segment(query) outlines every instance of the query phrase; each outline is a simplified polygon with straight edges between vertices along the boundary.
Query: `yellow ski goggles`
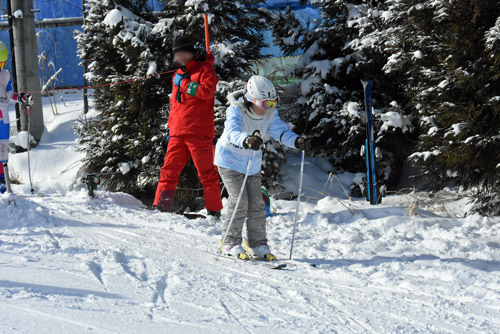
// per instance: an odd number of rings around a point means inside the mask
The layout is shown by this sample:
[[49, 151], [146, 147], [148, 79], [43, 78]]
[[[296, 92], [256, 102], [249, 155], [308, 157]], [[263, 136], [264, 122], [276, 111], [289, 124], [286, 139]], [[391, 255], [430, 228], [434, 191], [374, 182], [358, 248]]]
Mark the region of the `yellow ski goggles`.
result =
[[7, 62], [0, 62], [0, 69], [3, 69], [5, 66]]
[[251, 96], [250, 95], [246, 89], [245, 90], [245, 98], [250, 102], [260, 107], [262, 107], [267, 110], [272, 109], [277, 107], [279, 103], [279, 96], [275, 99], [270, 99], [260, 100], [256, 99]]

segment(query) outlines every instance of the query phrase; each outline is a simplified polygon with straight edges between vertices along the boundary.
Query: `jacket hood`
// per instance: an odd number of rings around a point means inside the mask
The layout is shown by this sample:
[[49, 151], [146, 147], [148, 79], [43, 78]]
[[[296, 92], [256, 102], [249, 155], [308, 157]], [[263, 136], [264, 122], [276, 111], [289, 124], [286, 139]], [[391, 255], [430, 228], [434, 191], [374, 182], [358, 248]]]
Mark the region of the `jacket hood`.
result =
[[200, 57], [201, 57], [203, 53], [203, 55], [205, 59], [202, 61], [205, 61], [212, 65], [213, 65], [215, 61], [215, 57], [210, 53], [205, 52], [207, 51], [202, 51], [202, 53], [200, 53]]
[[241, 89], [228, 94], [227, 96], [228, 102], [231, 105], [237, 105], [244, 104], [243, 95], [244, 97], [244, 91], [245, 90]]
[[186, 67], [184, 67], [181, 65], [174, 61], [174, 64], [180, 69], [184, 71], [188, 71], [194, 67], [197, 63], [205, 63], [210, 65], [214, 65], [215, 60], [214, 56], [210, 53], [208, 53], [204, 50], [199, 50], [195, 55], [194, 59], [188, 63]]
[[204, 50], [199, 50], [197, 54], [195, 54], [195, 56], [193, 60], [188, 64], [188, 66], [193, 62], [210, 63], [208, 64], [213, 65], [215, 60], [214, 56], [210, 53], [206, 53], [208, 52]]
[[242, 110], [249, 116], [254, 119], [263, 119], [267, 116], [265, 115], [259, 115], [254, 112], [254, 111], [247, 107], [246, 101], [244, 97], [244, 90], [242, 89], [231, 93], [227, 95], [228, 103], [231, 105], [237, 106], [240, 110]]

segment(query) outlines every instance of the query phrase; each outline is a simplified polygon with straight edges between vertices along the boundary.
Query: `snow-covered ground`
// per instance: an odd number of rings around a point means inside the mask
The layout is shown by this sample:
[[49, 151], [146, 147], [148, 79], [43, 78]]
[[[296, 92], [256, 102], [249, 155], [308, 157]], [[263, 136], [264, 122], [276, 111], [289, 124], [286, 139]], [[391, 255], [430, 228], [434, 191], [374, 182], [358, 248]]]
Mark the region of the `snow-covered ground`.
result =
[[[500, 333], [500, 218], [475, 215], [461, 219], [466, 202], [447, 192], [429, 199], [424, 194], [388, 196], [382, 205], [375, 207], [362, 200], [349, 200], [339, 182], [347, 189], [356, 175], [344, 174], [329, 179], [330, 165], [323, 159], [308, 159], [304, 191], [306, 196], [300, 213], [293, 258], [288, 270], [278, 271], [255, 265], [223, 259], [216, 261], [208, 251], [217, 247], [220, 237], [219, 228], [202, 219], [190, 220], [171, 214], [148, 211], [134, 198], [126, 194], [98, 191], [98, 198], [90, 199], [77, 179], [82, 154], [76, 151], [72, 123], [81, 113], [80, 94], [68, 95], [66, 106], [59, 105], [60, 116], [53, 116], [47, 104], [45, 109], [47, 131], [39, 146], [32, 153], [34, 189], [45, 196], [31, 196], [27, 176], [26, 153], [11, 155], [11, 170], [21, 185], [14, 185], [15, 194], [0, 195], [0, 333], [358, 333]], [[288, 256], [295, 206], [293, 201], [275, 200], [273, 204], [274, 216], [267, 221], [271, 248], [282, 259]], [[299, 158], [291, 154], [283, 169], [286, 190], [296, 192]], [[418, 198], [418, 209], [413, 203]]]

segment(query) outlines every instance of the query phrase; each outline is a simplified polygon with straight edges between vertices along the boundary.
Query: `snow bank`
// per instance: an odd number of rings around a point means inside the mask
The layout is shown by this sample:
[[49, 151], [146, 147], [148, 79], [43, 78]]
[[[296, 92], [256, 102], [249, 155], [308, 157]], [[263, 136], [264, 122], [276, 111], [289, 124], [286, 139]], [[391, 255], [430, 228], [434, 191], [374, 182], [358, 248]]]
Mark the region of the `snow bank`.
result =
[[[430, 256], [438, 258], [459, 258], [465, 262], [472, 260], [500, 261], [500, 250], [494, 245], [479, 240], [500, 240], [500, 225], [491, 223], [488, 218], [476, 215], [461, 219], [443, 218], [427, 211], [419, 210], [419, 217], [408, 216], [405, 207], [390, 207], [384, 206], [369, 208], [360, 208], [359, 204], [355, 203], [351, 214], [335, 197], [325, 197], [317, 202], [315, 206], [302, 216], [298, 234], [302, 235], [301, 240], [306, 244], [299, 247], [306, 257], [320, 259], [334, 257], [346, 259], [370, 259], [376, 254], [387, 256]], [[278, 201], [276, 205], [284, 209], [288, 204]], [[470, 234], [477, 236], [471, 239]]]
[[5, 229], [13, 228], [17, 229], [27, 227], [43, 226], [49, 222], [48, 218], [49, 214], [49, 211], [29, 200], [14, 194], [5, 194], [0, 196], [0, 220], [0, 232]]
[[[105, 201], [112, 204], [123, 207], [142, 208], [146, 208], [146, 206], [139, 200], [133, 196], [129, 194], [119, 192], [117, 193], [110, 192], [104, 191], [97, 191], [98, 201]], [[81, 189], [78, 196], [81, 198], [86, 199], [89, 197], [85, 190]]]
[[[331, 176], [329, 173], [334, 170], [332, 165], [327, 158], [306, 157], [304, 169], [303, 195], [310, 200], [319, 199], [331, 195], [342, 198], [348, 198], [343, 189], [348, 189], [356, 174], [348, 173], [344, 173], [340, 175]], [[283, 177], [283, 186], [286, 192], [297, 193], [301, 158], [296, 151], [287, 155], [287, 160], [281, 169]], [[271, 194], [275, 194], [275, 190], [271, 190]]]
[[[85, 154], [77, 151], [76, 136], [73, 131], [73, 125], [76, 119], [83, 114], [81, 93], [77, 94], [63, 94], [65, 104], [58, 104], [59, 115], [53, 115], [48, 97], [43, 97], [43, 109], [45, 124], [45, 131], [39, 144], [30, 152], [31, 166], [31, 174], [36, 193], [55, 193], [64, 194], [75, 188], [83, 187], [78, 177], [82, 164], [81, 160]], [[21, 184], [13, 184], [14, 193], [30, 194], [28, 163], [28, 152], [9, 154], [10, 177]], [[20, 132], [17, 136], [11, 137], [10, 141], [23, 148], [27, 147], [27, 132]], [[93, 112], [91, 100], [91, 112]]]
[[[26, 131], [20, 131], [15, 137], [13, 141], [16, 146], [21, 147], [26, 150], [28, 149], [28, 132]], [[29, 135], [30, 139], [29, 138], [31, 146], [36, 144], [36, 141], [32, 135]]]

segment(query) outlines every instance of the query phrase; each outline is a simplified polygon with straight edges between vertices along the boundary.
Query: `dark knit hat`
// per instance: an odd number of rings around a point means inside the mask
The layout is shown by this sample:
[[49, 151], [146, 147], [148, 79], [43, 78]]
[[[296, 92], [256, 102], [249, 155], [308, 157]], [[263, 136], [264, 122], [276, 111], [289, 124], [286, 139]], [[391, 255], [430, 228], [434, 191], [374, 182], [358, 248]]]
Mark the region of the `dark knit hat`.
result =
[[193, 41], [189, 37], [185, 36], [178, 36], [173, 43], [173, 51], [174, 55], [177, 52], [186, 51], [190, 52], [194, 54], [195, 53], [195, 49]]

